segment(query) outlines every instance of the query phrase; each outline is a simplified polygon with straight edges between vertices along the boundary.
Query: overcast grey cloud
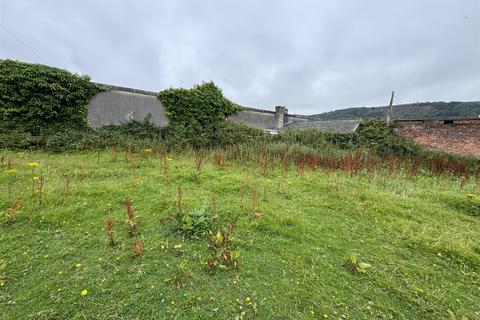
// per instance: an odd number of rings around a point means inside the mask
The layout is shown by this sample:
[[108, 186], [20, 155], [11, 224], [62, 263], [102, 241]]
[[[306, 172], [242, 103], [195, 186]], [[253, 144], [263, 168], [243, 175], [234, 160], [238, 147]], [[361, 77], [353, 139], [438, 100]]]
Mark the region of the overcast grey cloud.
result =
[[396, 1], [374, 0], [338, 0], [334, 1], [294, 0], [246, 0], [238, 1], [190, 0], [133, 1], [107, 0], [0, 0], [0, 53], [0, 57], [48, 64], [91, 76], [94, 81], [155, 91], [170, 87], [189, 87], [203, 81], [214, 80], [229, 98], [246, 106], [271, 109], [276, 105], [286, 105], [291, 112], [309, 114], [352, 106], [385, 105], [393, 88], [397, 93], [397, 102], [469, 100], [480, 100], [480, 0], [408, 0]]

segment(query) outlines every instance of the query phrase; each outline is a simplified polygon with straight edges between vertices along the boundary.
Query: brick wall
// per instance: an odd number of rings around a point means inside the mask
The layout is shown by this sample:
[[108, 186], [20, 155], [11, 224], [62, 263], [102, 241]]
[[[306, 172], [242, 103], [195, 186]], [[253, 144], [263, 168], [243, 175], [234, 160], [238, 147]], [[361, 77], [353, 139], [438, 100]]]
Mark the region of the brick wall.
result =
[[475, 119], [471, 120], [422, 120], [394, 121], [395, 130], [397, 133], [418, 143], [425, 146], [430, 149], [439, 150], [480, 158], [480, 119]]

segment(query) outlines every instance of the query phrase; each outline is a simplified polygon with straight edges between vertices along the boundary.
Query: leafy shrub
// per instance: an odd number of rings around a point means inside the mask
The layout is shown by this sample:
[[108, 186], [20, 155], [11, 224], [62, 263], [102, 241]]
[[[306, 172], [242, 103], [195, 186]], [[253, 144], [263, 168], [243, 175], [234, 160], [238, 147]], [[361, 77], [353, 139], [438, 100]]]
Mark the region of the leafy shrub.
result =
[[219, 126], [217, 134], [213, 138], [211, 144], [212, 147], [220, 147], [251, 142], [265, 142], [271, 140], [271, 137], [261, 129], [255, 128], [247, 125], [236, 123], [229, 121], [223, 121]]
[[334, 147], [344, 149], [349, 149], [355, 147], [357, 144], [357, 135], [354, 133], [338, 133], [322, 131], [314, 128], [309, 128], [307, 129], [289, 129], [282, 131], [276, 136], [275, 136], [273, 141], [290, 144], [298, 144], [308, 146], [318, 150], [327, 147]]
[[44, 144], [43, 138], [33, 136], [29, 133], [21, 130], [12, 130], [8, 132], [0, 132], [0, 148], [9, 149], [19, 149], [24, 150], [38, 147], [40, 145]]
[[46, 136], [46, 141], [45, 148], [50, 151], [59, 152], [66, 150], [81, 149], [81, 143], [84, 138], [86, 134], [86, 130], [65, 129]]
[[380, 156], [386, 156], [392, 154], [399, 156], [405, 155], [408, 156], [418, 156], [423, 148], [394, 133], [393, 127], [385, 122], [374, 120], [367, 120], [360, 123], [360, 124], [357, 130], [357, 135], [358, 145], [370, 150]]
[[37, 135], [42, 133], [55, 131], [59, 128], [88, 128], [87, 117], [87, 104], [94, 95], [104, 89], [98, 85], [91, 82], [88, 76], [80, 76], [61, 69], [38, 64], [33, 64], [10, 60], [0, 60], [0, 121], [3, 126], [11, 125], [24, 131]]
[[166, 132], [167, 136], [175, 137], [175, 141], [181, 141], [194, 147], [202, 147], [207, 146], [217, 133], [221, 125], [229, 115], [241, 110], [240, 106], [225, 98], [221, 90], [212, 82], [209, 82], [194, 86], [192, 89], [178, 89], [170, 88], [158, 93], [158, 97], [165, 108], [170, 122]]

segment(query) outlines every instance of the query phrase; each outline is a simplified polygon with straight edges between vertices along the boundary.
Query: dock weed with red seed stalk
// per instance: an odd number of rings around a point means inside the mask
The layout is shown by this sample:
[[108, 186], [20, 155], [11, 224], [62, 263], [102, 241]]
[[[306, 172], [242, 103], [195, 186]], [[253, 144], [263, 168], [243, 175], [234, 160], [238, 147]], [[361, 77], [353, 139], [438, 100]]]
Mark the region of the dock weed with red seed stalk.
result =
[[112, 218], [108, 218], [106, 221], [106, 231], [109, 239], [109, 243], [111, 246], [115, 246], [116, 244], [115, 234], [114, 229], [114, 223]]
[[136, 258], [140, 256], [144, 251], [144, 247], [141, 241], [139, 240], [135, 240], [134, 247], [134, 249], [132, 253], [132, 258]]
[[21, 206], [22, 202], [22, 198], [17, 197], [12, 204], [8, 210], [8, 218], [7, 222], [10, 224], [14, 222], [17, 212]]
[[128, 197], [126, 197], [124, 202], [127, 212], [129, 223], [130, 228], [129, 231], [130, 236], [135, 236], [137, 232], [137, 225], [135, 221], [135, 214], [133, 205], [132, 200]]

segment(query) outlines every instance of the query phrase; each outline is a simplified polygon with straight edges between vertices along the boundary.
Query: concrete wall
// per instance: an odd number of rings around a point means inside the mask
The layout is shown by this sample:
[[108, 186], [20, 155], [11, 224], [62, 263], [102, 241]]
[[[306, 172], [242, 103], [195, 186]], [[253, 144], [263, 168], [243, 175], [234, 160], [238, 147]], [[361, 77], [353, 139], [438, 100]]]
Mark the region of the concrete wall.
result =
[[241, 123], [253, 126], [258, 128], [265, 129], [273, 129], [275, 126], [275, 112], [263, 111], [258, 111], [254, 109], [245, 109], [237, 114], [229, 117], [232, 122]]
[[423, 145], [428, 148], [436, 150], [440, 150], [480, 158], [480, 120], [476, 119], [470, 120], [454, 120], [446, 121], [440, 120], [394, 121], [395, 131], [400, 135], [413, 140], [419, 144]]
[[[160, 101], [153, 92], [151, 92], [120, 87], [108, 86], [112, 91], [98, 93], [90, 102], [88, 106], [88, 120], [92, 128], [98, 128], [105, 125], [126, 123], [131, 120], [143, 121], [149, 113], [152, 115], [151, 122], [160, 127], [164, 127], [168, 125], [168, 119], [165, 110]], [[228, 118], [233, 122], [242, 123], [264, 129], [272, 129], [275, 125], [275, 112], [248, 108]]]
[[155, 95], [144, 91], [113, 91], [102, 92], [96, 95], [90, 102], [88, 106], [88, 119], [91, 127], [96, 128], [110, 124], [119, 124], [127, 122], [131, 120], [143, 121], [151, 113], [151, 121], [156, 125], [160, 127], [165, 127], [168, 123], [168, 119], [165, 110], [160, 101]]

